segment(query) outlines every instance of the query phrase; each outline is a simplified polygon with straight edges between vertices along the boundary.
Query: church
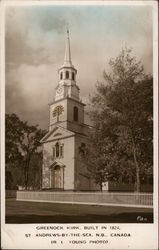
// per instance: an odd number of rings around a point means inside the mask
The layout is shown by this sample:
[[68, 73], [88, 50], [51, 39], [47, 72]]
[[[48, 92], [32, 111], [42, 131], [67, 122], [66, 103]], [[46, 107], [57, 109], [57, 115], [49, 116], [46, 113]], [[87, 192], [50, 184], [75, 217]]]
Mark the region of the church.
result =
[[80, 88], [76, 83], [77, 69], [72, 65], [69, 32], [67, 29], [66, 45], [63, 65], [58, 69], [58, 84], [54, 91], [56, 91], [54, 101], [49, 104], [49, 132], [42, 138], [41, 142], [43, 146], [43, 156], [42, 179], [42, 189], [61, 190], [85, 191], [94, 190], [99, 190], [98, 185], [90, 178], [86, 168], [81, 162], [78, 148], [87, 143], [87, 135], [90, 127], [84, 123], [84, 110], [85, 104], [81, 101], [79, 96]]

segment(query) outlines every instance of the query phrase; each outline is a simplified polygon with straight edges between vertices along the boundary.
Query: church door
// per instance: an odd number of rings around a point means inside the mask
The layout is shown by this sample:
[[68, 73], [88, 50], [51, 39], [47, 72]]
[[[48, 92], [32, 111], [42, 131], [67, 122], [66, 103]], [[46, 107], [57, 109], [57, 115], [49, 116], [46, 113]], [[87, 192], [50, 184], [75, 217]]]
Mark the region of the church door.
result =
[[51, 173], [52, 171], [52, 177], [51, 175], [52, 183], [52, 188], [58, 188], [56, 189], [61, 188], [61, 170], [60, 166], [56, 166], [52, 169]]

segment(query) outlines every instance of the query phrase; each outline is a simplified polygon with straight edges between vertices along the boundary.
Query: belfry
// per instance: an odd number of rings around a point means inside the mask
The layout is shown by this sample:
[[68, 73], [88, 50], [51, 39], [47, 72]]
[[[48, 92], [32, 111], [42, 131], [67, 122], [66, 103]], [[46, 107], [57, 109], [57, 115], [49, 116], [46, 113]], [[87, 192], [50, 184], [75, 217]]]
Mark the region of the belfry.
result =
[[73, 66], [71, 58], [70, 40], [69, 35], [69, 30], [67, 30], [66, 45], [63, 65], [58, 69], [58, 83], [55, 89], [56, 91], [54, 101], [49, 104], [49, 132], [42, 138], [41, 142], [43, 145], [43, 156], [42, 179], [42, 189], [61, 190], [96, 190], [97, 186], [87, 173], [86, 168], [81, 162], [79, 154], [79, 146], [87, 144], [87, 137], [89, 126], [84, 123], [84, 110], [85, 104], [80, 100], [79, 95], [80, 90], [78, 85], [76, 83], [77, 69]]

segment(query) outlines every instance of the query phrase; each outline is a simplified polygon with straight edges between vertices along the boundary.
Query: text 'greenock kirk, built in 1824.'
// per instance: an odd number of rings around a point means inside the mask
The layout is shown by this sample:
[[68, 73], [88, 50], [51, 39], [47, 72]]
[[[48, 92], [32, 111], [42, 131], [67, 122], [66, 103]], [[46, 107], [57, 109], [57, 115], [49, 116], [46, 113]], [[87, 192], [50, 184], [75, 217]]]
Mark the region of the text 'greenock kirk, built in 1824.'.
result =
[[80, 100], [79, 95], [80, 90], [76, 82], [77, 71], [73, 65], [71, 59], [71, 55], [69, 35], [69, 31], [67, 30], [66, 48], [65, 49], [64, 64], [58, 69], [59, 82], [56, 88], [55, 100], [49, 104], [50, 108], [49, 132], [44, 137], [41, 141], [43, 145], [43, 157], [42, 180], [42, 189], [65, 190], [98, 190], [99, 188], [87, 173], [86, 168], [83, 164], [81, 164], [79, 153], [79, 147], [87, 142], [87, 137], [89, 126], [84, 123], [84, 108], [85, 104]]

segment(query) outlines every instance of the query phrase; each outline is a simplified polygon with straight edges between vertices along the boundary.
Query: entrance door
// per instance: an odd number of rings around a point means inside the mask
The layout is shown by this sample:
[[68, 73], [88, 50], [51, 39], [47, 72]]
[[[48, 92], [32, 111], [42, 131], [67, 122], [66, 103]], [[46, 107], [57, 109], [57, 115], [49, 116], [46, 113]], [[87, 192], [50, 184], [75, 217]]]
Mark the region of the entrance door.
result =
[[51, 177], [52, 181], [52, 188], [61, 188], [61, 168], [59, 166], [55, 166], [52, 170], [52, 177], [51, 175], [52, 179]]

